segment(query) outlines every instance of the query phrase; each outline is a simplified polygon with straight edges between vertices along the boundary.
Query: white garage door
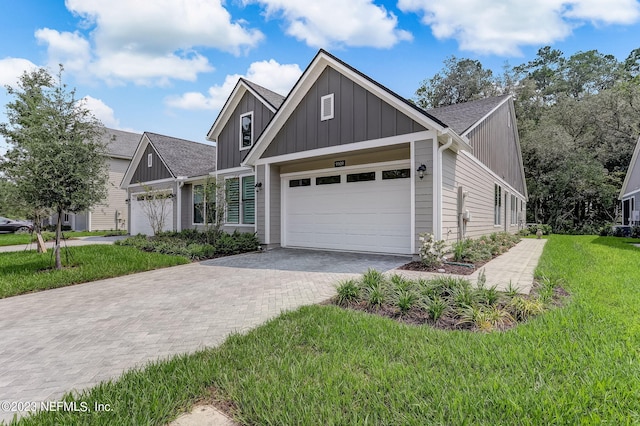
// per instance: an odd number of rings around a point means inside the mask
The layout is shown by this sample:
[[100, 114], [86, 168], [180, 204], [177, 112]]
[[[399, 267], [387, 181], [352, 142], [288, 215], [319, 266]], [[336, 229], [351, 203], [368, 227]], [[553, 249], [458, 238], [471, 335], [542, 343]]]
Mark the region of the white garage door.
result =
[[[149, 208], [146, 204], [154, 202], [153, 211], [158, 213], [151, 213], [154, 215], [164, 211], [164, 222], [163, 231], [169, 231], [173, 229], [173, 198], [160, 198], [167, 193], [162, 195], [157, 199], [153, 201], [144, 200], [145, 194], [132, 194], [130, 198], [131, 208], [131, 213], [130, 217], [131, 225], [130, 235], [144, 234], [150, 236], [154, 234], [149, 217]], [[165, 209], [161, 208], [164, 203]]]
[[410, 254], [411, 234], [410, 217], [410, 171], [408, 167], [395, 166], [383, 168], [374, 167], [328, 174], [285, 177], [283, 181], [284, 195], [284, 245], [290, 247], [301, 247], [372, 252]]

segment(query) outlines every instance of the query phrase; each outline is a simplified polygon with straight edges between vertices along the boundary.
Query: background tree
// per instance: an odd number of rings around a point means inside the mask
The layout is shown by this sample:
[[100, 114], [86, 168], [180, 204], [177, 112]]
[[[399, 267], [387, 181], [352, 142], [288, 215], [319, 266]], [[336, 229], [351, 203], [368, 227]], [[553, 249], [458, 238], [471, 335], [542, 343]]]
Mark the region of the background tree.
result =
[[14, 184], [21, 200], [33, 211], [49, 211], [57, 214], [55, 252], [56, 269], [61, 269], [60, 247], [62, 218], [64, 212], [79, 213], [89, 209], [106, 198], [108, 177], [107, 173], [106, 148], [99, 138], [104, 129], [101, 124], [84, 105], [75, 98], [75, 90], [68, 90], [62, 79], [63, 69], [61, 65], [57, 78], [52, 77], [47, 70], [41, 68], [22, 75], [18, 82], [17, 88], [7, 87], [8, 94], [15, 99], [6, 105], [8, 123], [0, 123], [0, 132], [5, 138], [10, 147], [0, 165], [0, 169], [8, 180]]
[[445, 67], [431, 79], [425, 80], [416, 92], [416, 103], [423, 108], [437, 107], [510, 92], [514, 97], [529, 197], [528, 222], [550, 223], [556, 232], [595, 232], [599, 227], [616, 219], [617, 196], [625, 176], [640, 130], [640, 48], [633, 50], [624, 61], [619, 62], [612, 56], [593, 50], [576, 53], [567, 58], [561, 51], [547, 46], [538, 50], [537, 55], [533, 60], [512, 68], [506, 67], [502, 78], [496, 78], [477, 61], [450, 57], [445, 62]]
[[501, 93], [496, 85], [497, 81], [491, 70], [485, 69], [479, 61], [470, 59], [461, 59], [451, 56], [444, 61], [445, 66], [443, 70], [430, 79], [425, 80], [416, 91], [414, 100], [418, 106], [426, 109], [440, 107], [492, 96]]

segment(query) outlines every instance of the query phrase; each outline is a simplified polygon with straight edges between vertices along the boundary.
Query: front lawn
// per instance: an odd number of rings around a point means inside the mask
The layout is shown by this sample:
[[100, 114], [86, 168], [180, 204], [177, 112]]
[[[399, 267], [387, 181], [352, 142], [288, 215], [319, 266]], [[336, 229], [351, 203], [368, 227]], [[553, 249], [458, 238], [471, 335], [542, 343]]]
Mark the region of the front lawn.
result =
[[42, 290], [118, 276], [186, 263], [190, 261], [183, 257], [143, 252], [131, 247], [124, 247], [108, 245], [90, 245], [86, 246], [63, 248], [62, 255], [63, 263], [73, 265], [59, 271], [51, 269], [54, 264], [51, 249], [46, 253], [38, 253], [34, 251], [27, 251], [0, 253], [0, 298], [8, 297], [33, 291]]
[[437, 330], [426, 326], [410, 326], [385, 318], [328, 305], [307, 307], [284, 314], [245, 335], [233, 335], [220, 347], [156, 363], [127, 373], [117, 381], [103, 383], [75, 397], [68, 394], [65, 399], [110, 405], [111, 412], [46, 412], [21, 420], [25, 424], [166, 424], [197, 401], [207, 399], [222, 401], [242, 424], [507, 424], [530, 425], [553, 424], [639, 424], [640, 416], [640, 251], [624, 239], [588, 236], [550, 236], [537, 272], [555, 280], [562, 280], [571, 297], [568, 304], [504, 332], [482, 333]]

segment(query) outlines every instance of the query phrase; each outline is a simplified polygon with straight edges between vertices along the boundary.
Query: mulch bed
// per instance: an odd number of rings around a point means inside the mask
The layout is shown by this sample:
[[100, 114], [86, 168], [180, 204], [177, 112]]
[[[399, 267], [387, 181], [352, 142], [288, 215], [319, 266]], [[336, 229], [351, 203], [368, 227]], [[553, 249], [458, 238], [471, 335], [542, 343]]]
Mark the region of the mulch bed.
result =
[[480, 267], [484, 265], [487, 261], [478, 262], [473, 264], [473, 268], [469, 267], [449, 264], [445, 263], [439, 266], [433, 267], [429, 267], [425, 265], [420, 261], [412, 261], [398, 268], [398, 269], [403, 270], [426, 272], [439, 273], [462, 275], [469, 275], [476, 271]]

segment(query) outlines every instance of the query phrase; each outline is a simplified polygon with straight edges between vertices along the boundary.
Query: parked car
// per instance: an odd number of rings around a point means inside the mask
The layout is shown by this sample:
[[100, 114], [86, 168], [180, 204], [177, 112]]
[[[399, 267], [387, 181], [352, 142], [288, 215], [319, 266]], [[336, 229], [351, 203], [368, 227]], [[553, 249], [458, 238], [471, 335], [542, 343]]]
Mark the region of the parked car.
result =
[[28, 232], [31, 232], [33, 229], [33, 223], [29, 221], [18, 220], [14, 220], [3, 217], [0, 217], [0, 233]]

